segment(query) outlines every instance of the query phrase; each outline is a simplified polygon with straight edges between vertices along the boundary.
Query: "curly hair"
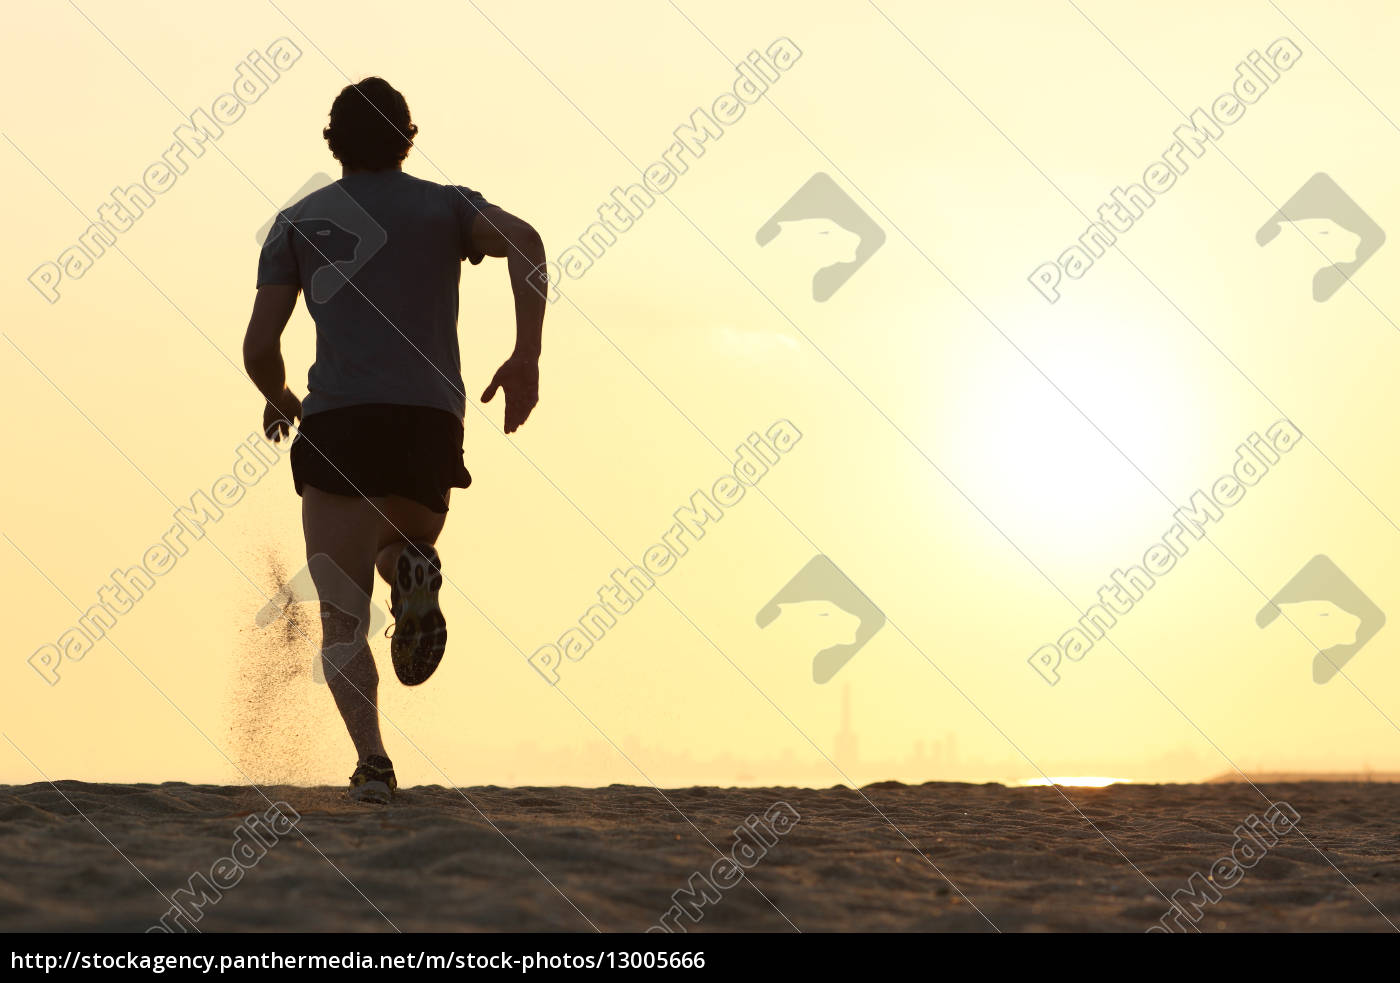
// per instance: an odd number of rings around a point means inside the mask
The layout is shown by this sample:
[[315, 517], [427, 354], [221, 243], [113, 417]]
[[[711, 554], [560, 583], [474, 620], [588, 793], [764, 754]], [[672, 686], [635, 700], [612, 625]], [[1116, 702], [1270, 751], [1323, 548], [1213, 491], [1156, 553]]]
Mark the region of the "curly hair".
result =
[[413, 124], [405, 97], [382, 78], [368, 77], [341, 90], [330, 108], [329, 124], [322, 132], [333, 155], [346, 168], [372, 171], [393, 168], [406, 158], [419, 129]]

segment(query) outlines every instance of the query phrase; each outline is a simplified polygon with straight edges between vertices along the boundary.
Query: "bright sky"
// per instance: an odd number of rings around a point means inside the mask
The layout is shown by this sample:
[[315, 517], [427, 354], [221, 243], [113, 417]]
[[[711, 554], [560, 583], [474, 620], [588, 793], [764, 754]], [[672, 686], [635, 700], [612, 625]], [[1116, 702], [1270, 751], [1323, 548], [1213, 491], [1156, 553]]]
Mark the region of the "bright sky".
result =
[[[285, 459], [223, 512], [84, 655], [35, 670], [118, 570], [140, 564], [193, 494], [210, 492], [260, 423], [261, 401], [240, 367], [261, 225], [318, 171], [339, 175], [320, 135], [332, 97], [348, 81], [381, 74], [405, 93], [421, 132], [408, 172], [473, 188], [537, 225], [553, 258], [578, 241], [614, 187], [636, 183], [696, 112], [736, 85], [735, 63], [786, 38], [767, 96], [728, 120], [655, 201], [548, 310], [540, 407], [517, 435], [501, 434], [501, 404], [467, 409], [467, 459], [476, 484], [456, 497], [442, 542], [451, 646], [435, 679], [407, 692], [382, 665], [386, 739], [404, 784], [805, 784], [1108, 775], [1173, 782], [1244, 770], [1400, 770], [1400, 668], [1392, 626], [1346, 606], [1400, 613], [1399, 247], [1388, 241], [1327, 299], [1313, 299], [1313, 273], [1350, 257], [1345, 218], [1357, 207], [1383, 230], [1400, 226], [1400, 87], [1391, 65], [1400, 25], [1388, 3], [1188, 1], [1162, 9], [1092, 0], [1070, 2], [548, 4], [483, 2], [190, 5], [81, 0], [12, 12], [0, 49], [8, 234], [0, 244], [4, 317], [0, 578], [9, 609], [0, 781], [342, 782], [354, 761], [326, 689], [311, 676], [315, 636], [253, 623], [278, 581], [304, 563], [296, 498]], [[527, 658], [577, 624], [615, 568], [641, 563], [694, 494], [734, 467], [734, 447], [784, 420], [802, 437], [581, 657], [548, 682]], [[1300, 52], [1182, 173], [1051, 305], [1027, 278], [1076, 242], [1115, 187], [1142, 182], [1188, 114], [1230, 92], [1248, 55], [1267, 66]], [[39, 289], [116, 189], [141, 181], [191, 112], [213, 110], [251, 52], [301, 52], [250, 106], [199, 151], [105, 256], [57, 282], [52, 304]], [[1195, 492], [1215, 490], [1253, 434], [1272, 450], [1285, 418], [1303, 436], [1221, 512], [1175, 561], [1086, 653], [1063, 639], [1118, 569], [1141, 564]], [[463, 272], [461, 335], [467, 395], [479, 393], [512, 344], [511, 291], [502, 261]], [[878, 629], [826, 682], [813, 681], [813, 655], [858, 636], [851, 583], [884, 614]], [[314, 334], [299, 308], [284, 341], [293, 387], [303, 393]], [[812, 274], [880, 243], [829, 298], [814, 300]], [[1365, 641], [1333, 679], [1313, 681], [1315, 652]], [[1298, 219], [1262, 248], [1255, 235], [1289, 201]], [[1255, 615], [1293, 580], [1283, 617], [1260, 629]], [[1055, 686], [1027, 660], [1059, 661]], [[756, 233], [777, 215], [782, 232], [762, 246]], [[777, 597], [781, 614], [762, 628], [756, 616]]]

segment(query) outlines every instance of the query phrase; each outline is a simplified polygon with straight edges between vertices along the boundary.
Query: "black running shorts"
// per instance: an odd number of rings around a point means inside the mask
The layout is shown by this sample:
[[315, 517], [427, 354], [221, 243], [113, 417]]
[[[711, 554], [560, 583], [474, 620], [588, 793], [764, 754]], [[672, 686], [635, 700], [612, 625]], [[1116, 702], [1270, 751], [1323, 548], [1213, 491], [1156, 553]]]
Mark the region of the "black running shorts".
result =
[[364, 404], [315, 413], [302, 420], [290, 451], [293, 479], [298, 496], [306, 485], [337, 495], [375, 497], [394, 495], [411, 499], [438, 513], [447, 513], [449, 489], [468, 487], [472, 480], [463, 460], [463, 423], [453, 414], [437, 408], [392, 404]]

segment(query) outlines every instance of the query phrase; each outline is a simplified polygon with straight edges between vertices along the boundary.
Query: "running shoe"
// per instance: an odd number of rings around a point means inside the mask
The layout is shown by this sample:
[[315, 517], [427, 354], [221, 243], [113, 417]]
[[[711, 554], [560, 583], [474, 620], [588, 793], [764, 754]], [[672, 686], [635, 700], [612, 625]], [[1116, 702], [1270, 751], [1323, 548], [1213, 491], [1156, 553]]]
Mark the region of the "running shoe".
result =
[[372, 754], [367, 760], [358, 764], [355, 771], [350, 778], [349, 796], [352, 801], [377, 804], [389, 804], [397, 788], [397, 783], [391, 760], [386, 757]]
[[447, 636], [446, 624], [439, 604], [438, 595], [443, 582], [438, 554], [431, 544], [407, 543], [400, 552], [391, 589], [390, 610], [395, 620], [391, 642], [391, 656], [396, 675], [405, 686], [421, 685], [434, 673], [444, 654]]

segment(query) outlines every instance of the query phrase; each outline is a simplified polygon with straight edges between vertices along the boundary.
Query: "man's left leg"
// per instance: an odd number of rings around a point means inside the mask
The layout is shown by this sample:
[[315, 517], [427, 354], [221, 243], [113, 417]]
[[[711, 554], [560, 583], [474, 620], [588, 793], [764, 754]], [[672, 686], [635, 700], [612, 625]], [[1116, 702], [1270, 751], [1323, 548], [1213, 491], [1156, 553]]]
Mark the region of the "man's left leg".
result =
[[321, 609], [323, 670], [325, 677], [361, 763], [385, 755], [378, 719], [377, 700], [378, 675], [367, 642], [375, 554], [381, 521], [376, 503], [361, 497], [336, 495], [307, 485], [303, 493], [302, 512], [307, 554]]

